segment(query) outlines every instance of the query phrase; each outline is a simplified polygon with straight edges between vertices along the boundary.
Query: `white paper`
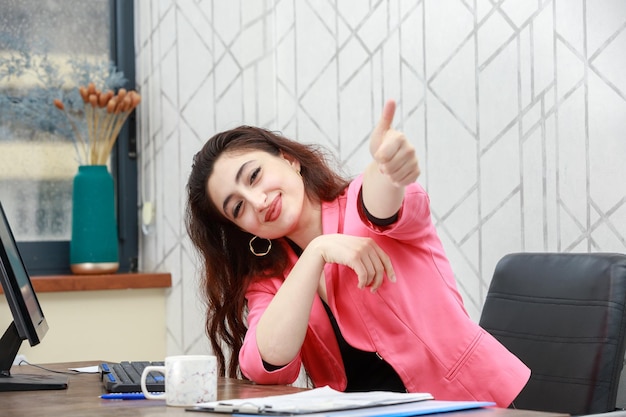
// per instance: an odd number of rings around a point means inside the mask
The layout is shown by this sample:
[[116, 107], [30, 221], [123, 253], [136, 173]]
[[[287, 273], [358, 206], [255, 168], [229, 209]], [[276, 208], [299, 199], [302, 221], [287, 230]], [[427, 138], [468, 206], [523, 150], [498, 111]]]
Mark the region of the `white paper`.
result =
[[81, 373], [97, 373], [99, 372], [99, 368], [97, 365], [95, 366], [82, 367], [74, 368], [67, 368], [70, 370], [75, 371]]
[[393, 404], [399, 404], [434, 399], [430, 393], [399, 393], [382, 391], [354, 392], [348, 393], [337, 391], [329, 387], [323, 387], [291, 394], [243, 399], [226, 400], [198, 404], [195, 408], [200, 408], [218, 412], [245, 413], [307, 413], [368, 407]]

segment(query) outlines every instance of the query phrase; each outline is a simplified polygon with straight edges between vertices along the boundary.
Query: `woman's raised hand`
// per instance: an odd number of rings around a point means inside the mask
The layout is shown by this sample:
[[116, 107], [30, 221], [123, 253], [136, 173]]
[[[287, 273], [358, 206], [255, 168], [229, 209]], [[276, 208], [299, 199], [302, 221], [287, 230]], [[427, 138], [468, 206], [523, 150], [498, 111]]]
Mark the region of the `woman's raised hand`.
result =
[[306, 250], [317, 249], [326, 263], [334, 263], [347, 266], [353, 270], [357, 276], [357, 286], [361, 289], [369, 287], [373, 293], [382, 285], [385, 274], [391, 282], [395, 282], [395, 274], [390, 260], [388, 256], [379, 246], [375, 241], [370, 238], [340, 234], [332, 234], [330, 235], [323, 235], [316, 238], [310, 243]]
[[394, 100], [389, 100], [385, 103], [380, 120], [372, 132], [370, 138], [370, 152], [373, 158], [378, 164], [379, 171], [390, 179], [391, 183], [397, 186], [405, 186], [416, 181], [420, 173], [419, 167], [414, 147], [407, 139], [403, 133], [393, 129], [392, 124], [395, 113], [396, 105]]

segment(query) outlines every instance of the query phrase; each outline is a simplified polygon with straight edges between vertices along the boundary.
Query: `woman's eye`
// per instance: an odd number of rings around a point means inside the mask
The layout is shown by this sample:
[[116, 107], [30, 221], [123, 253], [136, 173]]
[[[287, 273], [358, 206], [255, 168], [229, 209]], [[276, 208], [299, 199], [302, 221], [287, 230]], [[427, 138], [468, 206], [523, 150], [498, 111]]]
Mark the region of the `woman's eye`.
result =
[[243, 203], [241, 202], [240, 202], [236, 204], [233, 209], [233, 217], [236, 218], [239, 216], [241, 209]]
[[258, 176], [260, 172], [260, 167], [255, 169], [254, 170], [251, 174], [250, 179], [250, 183], [251, 185]]

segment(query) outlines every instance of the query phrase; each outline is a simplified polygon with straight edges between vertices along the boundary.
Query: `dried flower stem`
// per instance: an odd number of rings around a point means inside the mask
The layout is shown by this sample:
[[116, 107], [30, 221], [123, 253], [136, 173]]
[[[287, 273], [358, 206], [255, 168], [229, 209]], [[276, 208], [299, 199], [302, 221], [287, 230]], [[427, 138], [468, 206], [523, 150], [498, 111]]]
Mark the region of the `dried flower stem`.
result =
[[[88, 152], [87, 149], [87, 144], [81, 135], [79, 130], [74, 122], [71, 117], [65, 109], [64, 104], [60, 100], [56, 99], [54, 101], [54, 105], [65, 114], [76, 137], [77, 137], [78, 141], [82, 147], [82, 153], [86, 156]], [[77, 148], [77, 153], [78, 151], [80, 157], [81, 150]]]
[[96, 89], [94, 84], [90, 83], [87, 87], [81, 86], [79, 90], [84, 106], [88, 137], [87, 142], [83, 139], [69, 115], [64, 109], [63, 103], [56, 99], [54, 105], [65, 112], [77, 137], [82, 144], [87, 163], [91, 165], [99, 165], [106, 164], [124, 122], [141, 101], [141, 97], [137, 92], [120, 89], [116, 96], [112, 91], [102, 92]]

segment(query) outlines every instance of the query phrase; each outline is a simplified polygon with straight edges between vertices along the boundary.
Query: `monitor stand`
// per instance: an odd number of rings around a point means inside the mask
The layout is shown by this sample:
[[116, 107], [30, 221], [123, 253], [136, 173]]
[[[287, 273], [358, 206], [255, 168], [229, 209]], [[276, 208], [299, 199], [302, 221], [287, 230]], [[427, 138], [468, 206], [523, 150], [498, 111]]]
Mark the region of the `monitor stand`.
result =
[[0, 378], [0, 392], [11, 391], [24, 391], [47, 390], [55, 390], [66, 389], [68, 385], [68, 377], [61, 375], [53, 375], [19, 374], [18, 375], [2, 376]]
[[22, 340], [19, 336], [15, 323], [13, 321], [0, 339], [0, 392], [9, 391], [24, 391], [43, 390], [66, 389], [68, 385], [68, 377], [64, 375], [50, 375], [24, 374], [12, 375], [10, 371], [14, 360], [19, 350]]

